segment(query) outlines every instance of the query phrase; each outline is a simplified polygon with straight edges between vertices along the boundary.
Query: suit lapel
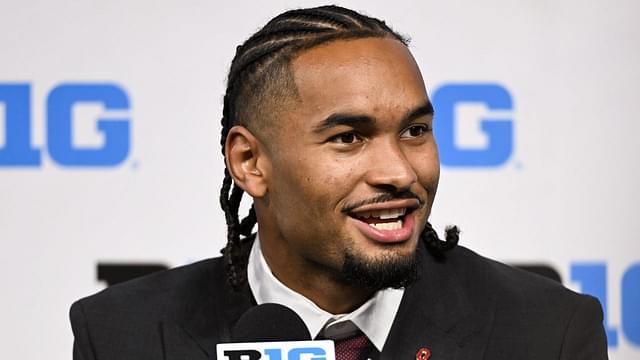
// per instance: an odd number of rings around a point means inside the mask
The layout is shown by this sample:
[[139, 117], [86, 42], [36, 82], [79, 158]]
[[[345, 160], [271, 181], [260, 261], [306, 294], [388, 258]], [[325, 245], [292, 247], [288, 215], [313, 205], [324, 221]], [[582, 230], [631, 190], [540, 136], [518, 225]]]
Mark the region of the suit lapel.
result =
[[421, 247], [420, 254], [422, 260], [421, 276], [417, 283], [406, 289], [403, 299], [386, 343], [380, 356], [380, 360], [415, 359], [420, 348], [428, 348], [431, 354], [428, 360], [481, 359], [484, 351], [484, 347], [491, 328], [495, 307], [495, 300], [489, 290], [480, 297], [473, 295], [468, 290], [464, 277], [460, 270], [445, 260], [437, 261]]

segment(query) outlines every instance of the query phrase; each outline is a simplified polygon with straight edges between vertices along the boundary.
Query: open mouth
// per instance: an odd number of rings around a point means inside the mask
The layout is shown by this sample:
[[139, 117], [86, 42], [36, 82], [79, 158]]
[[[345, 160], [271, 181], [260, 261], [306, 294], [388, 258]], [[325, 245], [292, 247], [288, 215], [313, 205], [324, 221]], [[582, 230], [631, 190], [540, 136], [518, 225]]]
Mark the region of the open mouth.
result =
[[414, 232], [414, 213], [416, 209], [420, 208], [420, 202], [415, 199], [402, 199], [381, 203], [363, 205], [346, 214], [348, 214], [356, 228], [366, 237], [376, 242], [389, 244], [403, 242], [411, 238]]
[[350, 215], [361, 221], [365, 222], [370, 226], [379, 230], [400, 230], [403, 226], [407, 211], [411, 212], [413, 209], [401, 208], [397, 208], [395, 209], [388, 209], [369, 211], [354, 213]]
[[404, 242], [412, 238], [415, 231], [416, 211], [422, 207], [423, 202], [416, 198], [409, 198], [407, 199], [394, 199], [382, 202], [369, 203], [354, 207], [349, 211], [345, 213], [350, 217], [352, 223], [367, 239], [380, 243], [391, 244]]

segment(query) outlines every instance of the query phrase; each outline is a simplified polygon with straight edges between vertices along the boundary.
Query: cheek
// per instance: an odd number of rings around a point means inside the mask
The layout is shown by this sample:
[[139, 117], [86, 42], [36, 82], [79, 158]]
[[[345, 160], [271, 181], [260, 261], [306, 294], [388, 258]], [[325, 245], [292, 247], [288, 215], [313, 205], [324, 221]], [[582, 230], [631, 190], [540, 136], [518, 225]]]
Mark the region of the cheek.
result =
[[424, 151], [413, 154], [409, 161], [412, 163], [418, 177], [419, 181], [425, 189], [429, 192], [429, 195], [432, 199], [434, 195], [437, 188], [440, 174], [440, 166], [438, 154], [434, 147]]
[[347, 200], [357, 188], [362, 175], [370, 165], [360, 157], [336, 152], [322, 146], [314, 146], [300, 142], [294, 144], [290, 143], [282, 147], [288, 151], [279, 152], [272, 159], [273, 170], [269, 186], [277, 193], [278, 200], [273, 209], [275, 213], [282, 213], [275, 206], [285, 206], [290, 215], [299, 221], [324, 219], [325, 223], [340, 221], [341, 211]]
[[305, 185], [301, 190], [309, 199], [309, 209], [315, 212], [314, 216], [321, 216], [326, 222], [330, 222], [339, 212], [343, 204], [344, 197], [349, 193], [348, 177], [344, 170], [339, 168], [334, 167], [329, 164], [322, 166], [319, 162], [317, 165], [307, 170], [308, 176], [305, 177]]
[[309, 218], [327, 218], [327, 212], [332, 210], [340, 195], [338, 190], [343, 182], [341, 176], [325, 161], [316, 157], [298, 156], [294, 158], [284, 159], [281, 163], [277, 164], [274, 173], [279, 175], [274, 177], [272, 185], [272, 194], [274, 201], [274, 210], [281, 214], [285, 208], [291, 220], [296, 219], [300, 222], [308, 221]]

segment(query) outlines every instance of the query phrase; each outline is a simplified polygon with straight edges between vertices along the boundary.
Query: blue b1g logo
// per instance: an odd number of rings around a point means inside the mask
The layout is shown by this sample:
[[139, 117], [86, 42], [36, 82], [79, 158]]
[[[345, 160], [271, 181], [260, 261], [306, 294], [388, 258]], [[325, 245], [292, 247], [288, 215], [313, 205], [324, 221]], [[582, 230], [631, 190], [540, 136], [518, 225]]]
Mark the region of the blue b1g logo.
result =
[[[117, 165], [127, 158], [130, 146], [130, 121], [127, 117], [104, 118], [96, 119], [96, 130], [102, 133], [105, 142], [98, 148], [78, 147], [73, 144], [72, 111], [74, 106], [82, 104], [101, 104], [106, 111], [128, 111], [130, 106], [128, 96], [122, 88], [113, 84], [78, 84], [71, 83], [58, 85], [50, 91], [46, 103], [46, 145], [51, 159], [62, 166], [95, 166], [104, 167]], [[41, 165], [41, 150], [34, 147], [31, 138], [31, 85], [22, 83], [0, 84], [0, 104], [4, 105], [5, 113], [5, 138], [4, 145], [0, 146], [0, 166], [36, 167]]]
[[607, 280], [607, 263], [575, 263], [571, 265], [571, 280], [580, 284], [581, 292], [597, 297], [603, 308], [604, 323], [609, 347], [614, 348], [618, 346], [620, 333], [624, 334], [629, 343], [640, 347], [640, 263], [633, 264], [625, 270], [621, 280], [620, 286], [621, 296], [620, 309], [621, 323], [619, 327], [612, 326], [609, 320], [609, 315], [610, 303], [608, 297], [609, 283]]
[[487, 138], [487, 144], [482, 148], [470, 148], [457, 144], [456, 120], [456, 109], [461, 106], [472, 104], [484, 105], [490, 111], [510, 112], [513, 108], [512, 98], [508, 90], [499, 84], [446, 84], [437, 89], [431, 98], [435, 109], [434, 129], [440, 153], [440, 159], [443, 166], [458, 167], [492, 167], [504, 164], [510, 157], [513, 147], [513, 118], [480, 118], [480, 129]]

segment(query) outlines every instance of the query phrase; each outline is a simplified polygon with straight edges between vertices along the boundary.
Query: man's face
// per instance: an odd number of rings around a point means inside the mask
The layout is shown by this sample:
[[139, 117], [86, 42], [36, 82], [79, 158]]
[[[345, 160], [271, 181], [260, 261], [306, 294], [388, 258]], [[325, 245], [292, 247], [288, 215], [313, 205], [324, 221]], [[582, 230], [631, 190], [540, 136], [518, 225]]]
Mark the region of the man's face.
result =
[[346, 258], [373, 267], [392, 267], [413, 258], [420, 235], [430, 212], [439, 179], [439, 163], [436, 145], [431, 131], [432, 109], [417, 65], [406, 47], [397, 40], [384, 38], [366, 38], [353, 40], [340, 40], [305, 51], [292, 61], [292, 69], [300, 100], [296, 105], [282, 109], [276, 122], [273, 140], [267, 145], [270, 165], [267, 195], [259, 208], [268, 220], [260, 222], [260, 233], [265, 254], [275, 274], [282, 279], [297, 273], [312, 278], [316, 275], [341, 279]]

